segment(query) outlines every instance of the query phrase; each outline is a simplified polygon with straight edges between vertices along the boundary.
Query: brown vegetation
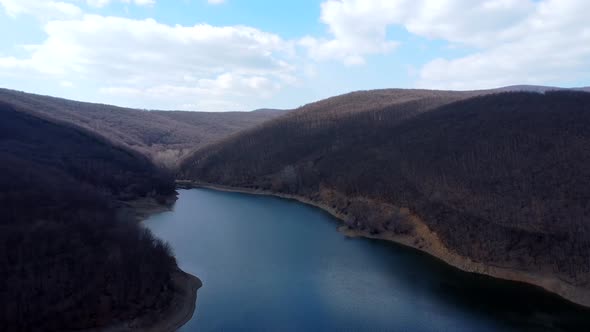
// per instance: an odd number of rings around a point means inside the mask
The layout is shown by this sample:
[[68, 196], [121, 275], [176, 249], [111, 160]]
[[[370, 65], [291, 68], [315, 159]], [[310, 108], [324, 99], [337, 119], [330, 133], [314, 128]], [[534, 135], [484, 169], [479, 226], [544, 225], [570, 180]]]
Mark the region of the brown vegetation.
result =
[[146, 311], [164, 309], [170, 300], [171, 273], [176, 270], [176, 262], [168, 247], [138, 225], [134, 220], [118, 214], [118, 202], [132, 200], [140, 197], [158, 199], [174, 194], [173, 178], [158, 170], [147, 158], [135, 152], [116, 146], [93, 134], [71, 125], [58, 124], [21, 111], [10, 105], [0, 103], [0, 281], [0, 321], [4, 331], [35, 331], [42, 330], [59, 331], [88, 328], [108, 325], [140, 316]]
[[281, 111], [266, 110], [251, 112], [186, 112], [152, 111], [124, 108], [108, 105], [80, 102], [4, 89], [0, 89], [0, 101], [17, 107], [21, 110], [65, 123], [69, 123], [89, 130], [103, 137], [116, 144], [128, 147], [146, 155], [159, 164], [169, 167], [174, 167], [188, 153], [217, 140], [246, 128], [252, 127], [264, 121], [282, 115]]
[[[371, 99], [371, 92], [359, 92], [308, 105], [285, 116], [199, 151], [183, 164], [180, 176], [187, 179], [294, 195], [319, 201], [346, 216], [350, 227], [374, 234], [385, 232], [409, 233], [413, 231], [407, 222], [407, 214], [415, 215], [425, 222], [449, 249], [476, 262], [503, 267], [544, 273], [581, 287], [588, 287], [590, 280], [590, 194], [586, 185], [590, 179], [590, 93], [563, 91], [539, 93], [518, 92], [495, 94], [490, 91], [421, 93], [414, 91], [384, 90]], [[379, 213], [377, 206], [388, 206], [397, 213]]]

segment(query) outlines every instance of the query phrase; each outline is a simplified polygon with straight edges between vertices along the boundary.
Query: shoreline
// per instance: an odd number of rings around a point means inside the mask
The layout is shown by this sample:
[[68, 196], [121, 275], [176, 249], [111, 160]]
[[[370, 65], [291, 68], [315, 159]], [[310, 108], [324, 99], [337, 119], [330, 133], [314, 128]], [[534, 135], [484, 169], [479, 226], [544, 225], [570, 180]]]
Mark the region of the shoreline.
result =
[[125, 322], [120, 322], [110, 326], [85, 330], [87, 332], [175, 332], [190, 320], [193, 316], [196, 310], [197, 291], [202, 285], [201, 280], [197, 277], [178, 269], [172, 273], [174, 294], [168, 306], [165, 310], [158, 312], [149, 312], [144, 315]]
[[[196, 303], [198, 295], [198, 291], [203, 285], [202, 281], [197, 277], [184, 271], [178, 267], [171, 273], [172, 283], [172, 297], [169, 303], [165, 309], [158, 312], [148, 312], [143, 315], [128, 321], [122, 322], [109, 326], [87, 330], [84, 332], [137, 332], [141, 331], [150, 332], [175, 332], [192, 319], [196, 311]], [[175, 193], [163, 199], [163, 204], [154, 198], [148, 197], [125, 202], [120, 202], [120, 213], [126, 214], [130, 214], [137, 222], [141, 223], [152, 215], [164, 212], [171, 211], [173, 206], [177, 199], [178, 193]]]
[[196, 311], [196, 303], [198, 295], [198, 289], [202, 287], [202, 281], [197, 277], [178, 269], [174, 272], [172, 277], [175, 290], [175, 295], [167, 309], [160, 314], [165, 318], [156, 319], [156, 323], [149, 324], [149, 328], [140, 323], [145, 320], [153, 321], [153, 317], [148, 316], [138, 318], [139, 325], [131, 327], [133, 331], [160, 332], [172, 332], [176, 331], [192, 319]]
[[175, 190], [174, 194], [158, 199], [151, 197], [144, 197], [128, 201], [119, 201], [119, 209], [120, 213], [131, 215], [133, 219], [140, 223], [147, 219], [151, 216], [159, 213], [171, 211], [177, 199], [178, 194]]
[[415, 235], [400, 235], [390, 232], [373, 235], [366, 231], [361, 231], [349, 228], [346, 224], [348, 217], [331, 208], [327, 203], [317, 202], [305, 197], [274, 192], [267, 190], [260, 190], [248, 188], [227, 186], [184, 180], [179, 180], [176, 187], [181, 189], [202, 188], [220, 191], [241, 193], [276, 197], [294, 200], [321, 209], [336, 218], [341, 224], [337, 230], [348, 237], [360, 237], [391, 242], [418, 250], [427, 254], [465, 272], [481, 274], [498, 279], [519, 282], [538, 287], [561, 298], [581, 307], [590, 308], [590, 289], [576, 286], [554, 276], [545, 275], [531, 271], [518, 270], [513, 268], [495, 266], [473, 261], [467, 257], [458, 255], [444, 245], [435, 232], [431, 231], [425, 223], [416, 216], [412, 216], [408, 219], [413, 223]]
[[[158, 313], [158, 318], [154, 319], [151, 314], [136, 318], [129, 325], [129, 331], [164, 332], [175, 332], [192, 319], [196, 311], [196, 303], [198, 295], [198, 290], [202, 287], [203, 283], [198, 277], [188, 273], [177, 267], [176, 271], [172, 272], [172, 281], [174, 289], [174, 294], [167, 308], [162, 312]], [[130, 202], [127, 206], [133, 213], [136, 220], [141, 223], [153, 215], [165, 212], [171, 211], [178, 198], [178, 193], [175, 191], [173, 195], [167, 196], [162, 204], [153, 198], [146, 198]]]

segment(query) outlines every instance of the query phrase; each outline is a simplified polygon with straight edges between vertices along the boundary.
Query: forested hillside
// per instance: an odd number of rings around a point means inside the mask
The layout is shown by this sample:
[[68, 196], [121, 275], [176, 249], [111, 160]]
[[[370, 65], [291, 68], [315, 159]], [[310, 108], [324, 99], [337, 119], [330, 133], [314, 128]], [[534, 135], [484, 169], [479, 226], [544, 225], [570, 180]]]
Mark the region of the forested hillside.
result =
[[217, 140], [246, 128], [252, 127], [269, 119], [282, 115], [282, 111], [240, 112], [183, 112], [151, 111], [132, 109], [100, 104], [80, 102], [4, 89], [0, 89], [0, 101], [26, 111], [65, 123], [70, 123], [96, 133], [114, 143], [131, 148], [148, 156], [158, 163], [172, 168], [188, 153]]
[[0, 280], [0, 324], [5, 331], [64, 331], [103, 326], [131, 319], [166, 306], [171, 296], [171, 273], [176, 270], [176, 263], [167, 246], [155, 238], [147, 231], [118, 213], [119, 202], [145, 197], [166, 197], [174, 194], [173, 179], [156, 168], [147, 158], [125, 148], [114, 146], [104, 139], [71, 125], [58, 124], [22, 111], [7, 103], [0, 103]]
[[[416, 231], [408, 216], [413, 215], [423, 221], [450, 251], [475, 262], [547, 275], [577, 287], [588, 288], [590, 284], [590, 190], [587, 185], [590, 179], [590, 93], [559, 91], [540, 93], [518, 92], [471, 96], [466, 93], [436, 93], [415, 99], [409, 90], [399, 103], [381, 102], [388, 97], [370, 98], [368, 94], [357, 93], [308, 105], [285, 116], [201, 150], [183, 163], [180, 177], [196, 181], [296, 195], [329, 207], [344, 217], [350, 228], [371, 234], [411, 235]], [[355, 112], [355, 102], [374, 105]]]

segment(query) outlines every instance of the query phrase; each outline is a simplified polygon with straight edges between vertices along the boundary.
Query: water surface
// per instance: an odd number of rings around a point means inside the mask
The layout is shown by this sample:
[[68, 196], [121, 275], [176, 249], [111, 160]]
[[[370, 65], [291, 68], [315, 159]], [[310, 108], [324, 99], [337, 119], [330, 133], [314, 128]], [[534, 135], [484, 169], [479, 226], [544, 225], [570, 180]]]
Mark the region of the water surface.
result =
[[180, 331], [252, 330], [259, 331], [380, 331], [590, 331], [590, 313], [536, 288], [459, 271], [425, 254], [387, 242], [364, 239], [349, 239], [336, 231], [338, 224], [334, 218], [318, 209], [293, 201], [270, 197], [196, 189], [179, 191], [179, 198], [173, 210], [150, 218], [144, 224], [158, 236], [171, 244], [182, 269], [201, 278], [204, 284], [199, 291], [196, 314]]

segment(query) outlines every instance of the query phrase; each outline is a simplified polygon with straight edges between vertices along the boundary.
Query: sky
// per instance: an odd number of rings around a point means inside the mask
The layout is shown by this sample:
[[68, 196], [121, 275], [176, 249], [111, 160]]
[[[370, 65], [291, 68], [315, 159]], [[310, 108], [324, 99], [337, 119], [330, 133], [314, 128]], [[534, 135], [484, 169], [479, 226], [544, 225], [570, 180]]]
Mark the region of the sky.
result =
[[590, 1], [584, 0], [189, 0], [0, 0], [0, 87], [67, 98], [136, 108], [205, 111], [245, 111], [261, 108], [295, 108], [313, 101], [352, 91], [382, 88], [417, 88], [462, 90], [488, 88], [519, 84], [530, 84], [573, 87], [590, 85]]

